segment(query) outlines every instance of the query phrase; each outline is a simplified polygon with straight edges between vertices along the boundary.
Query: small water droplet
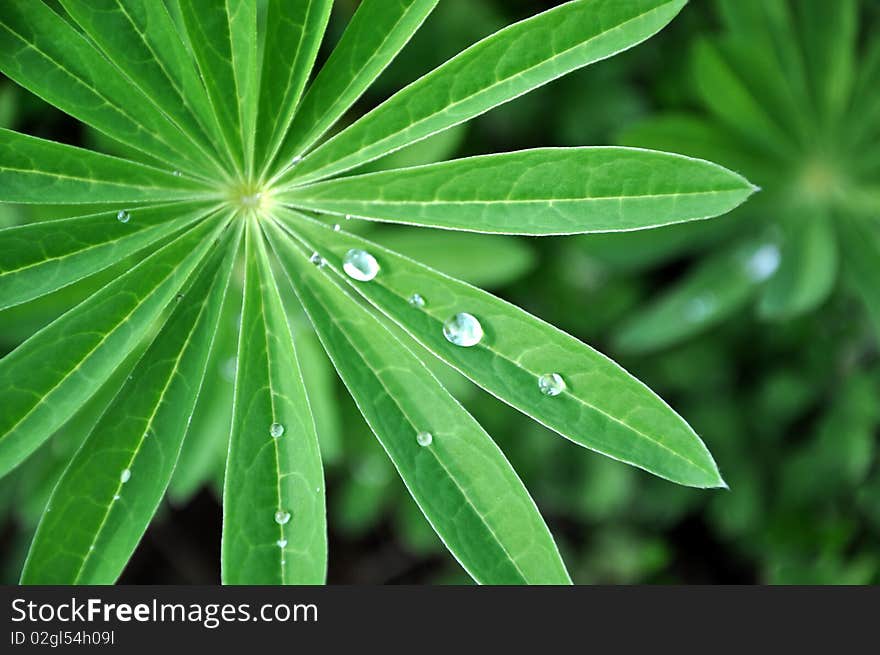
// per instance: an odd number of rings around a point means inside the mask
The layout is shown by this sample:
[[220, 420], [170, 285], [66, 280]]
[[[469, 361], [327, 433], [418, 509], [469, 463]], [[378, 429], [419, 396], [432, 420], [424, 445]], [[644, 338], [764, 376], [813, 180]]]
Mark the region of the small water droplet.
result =
[[326, 262], [320, 255], [319, 253], [315, 252], [310, 256], [309, 261], [316, 266], [320, 268], [324, 267]]
[[285, 525], [290, 521], [291, 515], [289, 512], [283, 510], [279, 510], [275, 512], [274, 517], [275, 522], [281, 525]]
[[348, 221], [352, 219], [352, 215], [350, 214], [346, 214], [344, 217], [345, 220]]
[[366, 251], [358, 249], [351, 249], [345, 255], [343, 261], [343, 269], [348, 276], [357, 281], [370, 281], [374, 279], [380, 270], [380, 266], [374, 257]]
[[280, 539], [276, 541], [277, 546], [282, 549], [286, 547], [288, 543], [289, 542], [285, 539]]
[[291, 161], [291, 166], [295, 166], [300, 163], [303, 159], [303, 157], [299, 155], [294, 157]]
[[183, 299], [184, 298], [184, 294], [182, 293], [178, 293], [177, 295], [176, 293], [176, 298], [178, 301]]
[[120, 495], [116, 494], [118, 495], [114, 495], [113, 499], [115, 500], [119, 500], [121, 498]]
[[417, 293], [413, 293], [408, 300], [409, 304], [415, 307], [420, 308], [425, 307], [426, 303], [425, 299], [421, 295]]
[[425, 431], [421, 431], [417, 433], [416, 438], [418, 444], [423, 447], [430, 446], [433, 441], [433, 435], [429, 432]]
[[483, 329], [478, 319], [474, 316], [465, 312], [456, 314], [448, 319], [443, 326], [443, 333], [447, 341], [455, 345], [466, 347], [471, 347], [477, 345], [482, 339], [484, 335]]
[[131, 215], [128, 211], [124, 210], [120, 210], [117, 214], [116, 218], [119, 222], [124, 223], [128, 223], [131, 217]]
[[760, 282], [766, 280], [774, 274], [778, 269], [781, 262], [781, 254], [779, 248], [774, 244], [766, 244], [762, 246], [749, 257], [746, 263], [746, 270], [753, 281]]
[[689, 301], [685, 308], [685, 319], [691, 322], [701, 322], [707, 319], [715, 309], [715, 302], [712, 296], [704, 295], [706, 296], [699, 296]]
[[270, 435], [274, 438], [278, 438], [282, 436], [285, 430], [284, 426], [281, 424], [276, 422], [271, 424], [270, 429]]
[[333, 229], [334, 232], [340, 232], [341, 230], [341, 225], [337, 223], [338, 224], [334, 224]]
[[173, 176], [177, 177], [181, 177], [182, 175], [181, 171], [177, 170], [173, 171]]
[[538, 377], [538, 385], [541, 392], [545, 395], [553, 397], [560, 395], [566, 388], [566, 384], [562, 376], [557, 373], [546, 373]]
[[131, 473], [130, 469], [127, 469], [123, 470], [120, 476], [120, 482], [123, 484], [127, 483], [130, 479], [131, 477]]

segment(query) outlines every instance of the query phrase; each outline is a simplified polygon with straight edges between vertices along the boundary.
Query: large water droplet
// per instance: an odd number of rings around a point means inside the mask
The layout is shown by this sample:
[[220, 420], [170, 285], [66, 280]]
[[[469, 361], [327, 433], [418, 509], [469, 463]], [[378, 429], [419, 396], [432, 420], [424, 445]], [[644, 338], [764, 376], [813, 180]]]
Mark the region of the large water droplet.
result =
[[418, 444], [423, 447], [430, 446], [433, 441], [433, 435], [429, 432], [425, 431], [421, 431], [417, 433], [416, 438]]
[[413, 293], [408, 300], [409, 304], [415, 307], [420, 308], [425, 307], [426, 303], [425, 299], [421, 295], [417, 293]]
[[117, 214], [117, 220], [122, 223], [128, 223], [131, 217], [131, 215], [128, 211], [124, 210], [120, 210]]
[[781, 262], [781, 254], [779, 248], [774, 244], [766, 244], [762, 246], [749, 257], [746, 263], [746, 268], [748, 273], [752, 280], [759, 282], [766, 280], [774, 274], [778, 269]]
[[325, 260], [321, 257], [319, 253], [315, 252], [310, 256], [309, 261], [316, 266], [320, 268], [325, 266]]
[[477, 345], [482, 339], [484, 335], [483, 329], [478, 319], [474, 316], [468, 313], [458, 313], [448, 319], [443, 326], [443, 333], [445, 337], [449, 342], [459, 346], [470, 347]]
[[279, 510], [275, 512], [274, 517], [275, 522], [281, 525], [285, 525], [290, 521], [291, 515], [289, 512], [283, 510]]
[[274, 438], [278, 438], [282, 436], [285, 429], [283, 425], [279, 423], [275, 422], [270, 425], [270, 435]]
[[120, 482], [123, 484], [127, 483], [130, 479], [131, 477], [131, 473], [130, 469], [126, 469], [121, 472], [120, 478]]
[[276, 541], [277, 546], [282, 549], [286, 547], [288, 543], [289, 542], [285, 539], [280, 539]]
[[374, 257], [366, 251], [358, 249], [351, 249], [345, 255], [343, 261], [343, 269], [348, 276], [357, 281], [370, 281], [374, 279], [380, 270], [380, 266]]
[[562, 376], [557, 373], [546, 373], [538, 377], [538, 385], [541, 392], [545, 395], [553, 397], [561, 394], [566, 388], [566, 384]]

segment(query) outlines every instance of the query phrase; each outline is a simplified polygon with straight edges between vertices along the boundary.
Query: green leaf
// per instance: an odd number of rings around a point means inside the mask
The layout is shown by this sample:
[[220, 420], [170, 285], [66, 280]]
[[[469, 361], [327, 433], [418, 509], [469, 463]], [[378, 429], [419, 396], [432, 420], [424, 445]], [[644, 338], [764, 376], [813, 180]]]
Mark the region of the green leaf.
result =
[[712, 217], [732, 210], [747, 199], [756, 189], [740, 176], [714, 164], [677, 155], [634, 149], [601, 147], [597, 148], [550, 148], [468, 158], [424, 166], [330, 180], [288, 190], [278, 195], [281, 202], [299, 208], [367, 219], [489, 233], [547, 235], [632, 230]]
[[[284, 166], [313, 146], [345, 113], [390, 63], [418, 29], [440, 0], [400, 0], [391, 4], [386, 0], [363, 0], [348, 25], [342, 37], [306, 94], [277, 157], [278, 162]], [[284, 105], [276, 102], [275, 107]], [[330, 2], [320, 3], [329, 6]]]
[[[374, 254], [382, 270], [370, 283], [357, 283], [345, 276], [351, 286], [428, 349], [495, 396], [576, 443], [684, 485], [699, 487], [725, 486], [706, 447], [686, 422], [656, 395], [612, 361], [576, 339], [520, 309], [481, 290], [448, 277], [355, 236], [335, 231], [306, 217], [294, 214], [282, 214], [285, 224], [342, 275], [342, 260], [349, 249], [364, 249]], [[485, 335], [478, 345], [467, 347], [455, 346], [444, 338], [444, 322], [463, 311], [479, 319]], [[557, 372], [565, 380], [566, 390], [556, 397], [545, 396], [539, 391], [538, 377]], [[410, 304], [411, 295], [417, 293], [426, 301], [423, 308]]]
[[879, 339], [880, 337], [880, 228], [869, 220], [859, 217], [841, 216], [838, 225], [842, 249], [846, 254], [843, 265], [849, 279], [861, 297], [872, 320]]
[[292, 333], [285, 314], [256, 219], [249, 216], [245, 250], [246, 262], [245, 285], [238, 353], [232, 428], [223, 497], [222, 581], [226, 584], [323, 584], [326, 575], [327, 546], [324, 480], [316, 431], [295, 350]]
[[165, 238], [213, 211], [197, 204], [178, 204], [139, 209], [129, 213], [129, 220], [124, 223], [118, 220], [118, 212], [114, 211], [87, 216], [34, 223], [0, 230], [0, 251], [5, 253], [0, 265], [0, 310], [26, 302], [112, 266], [124, 258]]
[[754, 295], [756, 286], [774, 274], [779, 264], [780, 253], [774, 243], [737, 248], [708, 259], [678, 284], [630, 317], [615, 336], [615, 349], [632, 353], [644, 353], [675, 345], [721, 323], [745, 307]]
[[369, 236], [377, 243], [446, 274], [482, 288], [501, 287], [518, 279], [532, 270], [536, 263], [536, 255], [525, 239], [477, 234], [464, 234], [456, 232], [399, 227], [393, 227], [377, 231]]
[[22, 576], [22, 584], [112, 584], [118, 578], [153, 516], [166, 490], [201, 387], [210, 349], [235, 256], [241, 229], [229, 232], [187, 290], [162, 329], [68, 467], [54, 491], [36, 533]]
[[256, 2], [245, 0], [171, 0], [177, 4], [184, 21], [186, 33], [214, 111], [215, 117], [225, 138], [229, 156], [238, 164], [240, 172], [250, 171], [253, 153], [253, 135], [255, 128], [258, 87]]
[[155, 105], [158, 110], [184, 133], [205, 157], [215, 162], [217, 169], [223, 170], [217, 159], [218, 153], [211, 144], [220, 136], [207, 95], [194, 62], [181, 39], [173, 20], [163, 2], [154, 0], [61, 0], [64, 8], [110, 61]]
[[[333, 0], [314, 0], [294, 2], [287, 0], [268, 0], [266, 26], [265, 47], [261, 73], [262, 77], [259, 95], [259, 121], [256, 127], [256, 160], [259, 165], [270, 165], [280, 147], [297, 108], [307, 81], [312, 70], [331, 11]], [[382, 34], [380, 26], [376, 26], [376, 33]], [[304, 120], [315, 121], [315, 117], [311, 116]]]
[[570, 2], [508, 27], [479, 42], [401, 91], [351, 126], [315, 150], [283, 177], [285, 183], [294, 178], [301, 183], [327, 177], [358, 166], [414, 142], [468, 120], [572, 71], [631, 47], [649, 38], [672, 20], [685, 4], [686, 0], [579, 0]]
[[[272, 243], [318, 334], [359, 408], [390, 457], [417, 503], [451, 552], [476, 581], [491, 584], [566, 584], [570, 581], [553, 539], [533, 502], [512, 467], [486, 432], [446, 391], [421, 362], [374, 317], [308, 262], [308, 256], [296, 250], [279, 228], [268, 228]], [[416, 435], [421, 432], [431, 433], [431, 444], [421, 446]]]
[[211, 199], [212, 195], [208, 188], [190, 178], [144, 165], [90, 151], [0, 129], [0, 202], [43, 204], [113, 203], [153, 201], [157, 202], [193, 199]]
[[217, 170], [196, 153], [178, 128], [155, 108], [151, 99], [133, 84], [81, 34], [44, 3], [31, 0], [5, 0], [0, 6], [0, 70], [21, 85], [68, 114], [125, 144], [168, 164], [170, 169], [178, 168], [207, 176], [215, 175]]
[[807, 64], [816, 109], [819, 117], [827, 121], [836, 121], [847, 107], [855, 79], [859, 31], [859, 3], [854, 0], [837, 0], [830, 2], [823, 0], [799, 0], [794, 6], [802, 42], [802, 51]]
[[210, 248], [218, 227], [218, 220], [206, 219], [146, 259], [37, 333], [0, 361], [0, 394], [4, 399], [4, 410], [0, 418], [0, 475], [7, 473], [38, 447], [86, 401], [145, 336], [150, 326], [156, 322], [178, 290]]
[[839, 259], [837, 239], [830, 216], [821, 211], [804, 211], [783, 217], [782, 225], [784, 234], [781, 245], [781, 263], [778, 272], [768, 281], [759, 303], [759, 312], [764, 318], [776, 320], [790, 319], [813, 310], [826, 300], [833, 289], [837, 278]]

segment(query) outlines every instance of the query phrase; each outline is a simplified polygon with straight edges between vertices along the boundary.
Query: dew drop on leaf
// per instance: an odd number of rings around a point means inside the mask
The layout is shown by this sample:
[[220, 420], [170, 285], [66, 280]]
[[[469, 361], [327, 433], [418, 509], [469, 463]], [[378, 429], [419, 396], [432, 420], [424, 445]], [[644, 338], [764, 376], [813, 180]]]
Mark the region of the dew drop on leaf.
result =
[[710, 296], [698, 296], [690, 301], [685, 308], [685, 319], [691, 322], [701, 322], [707, 319], [714, 309], [715, 303], [714, 299]]
[[478, 319], [474, 316], [468, 313], [458, 313], [448, 319], [443, 326], [443, 333], [445, 338], [452, 344], [465, 347], [471, 347], [477, 345], [482, 339], [484, 335], [483, 329]]
[[542, 394], [553, 397], [560, 395], [566, 388], [566, 384], [562, 376], [557, 373], [546, 373], [538, 377], [538, 386]]
[[289, 542], [285, 539], [280, 539], [276, 541], [277, 546], [282, 549], [286, 547], [288, 543]]
[[370, 281], [374, 279], [380, 270], [380, 266], [374, 257], [366, 251], [358, 249], [351, 249], [345, 255], [343, 261], [343, 271], [351, 278], [358, 281]]
[[130, 469], [127, 469], [123, 470], [120, 476], [120, 482], [123, 484], [127, 483], [130, 479], [131, 477], [131, 473]]
[[177, 177], [181, 177], [182, 175], [181, 171], [177, 170], [173, 171], [173, 176]]
[[278, 438], [282, 436], [285, 430], [284, 426], [279, 423], [275, 422], [270, 425], [270, 435], [274, 438]]
[[418, 293], [415, 293], [410, 296], [408, 300], [409, 304], [415, 307], [420, 308], [425, 307], [426, 303], [425, 299]]
[[337, 223], [338, 224], [334, 224], [333, 228], [334, 232], [340, 232], [341, 230], [341, 225]]
[[749, 275], [753, 281], [758, 282], [764, 281], [770, 277], [778, 270], [781, 260], [781, 254], [779, 248], [774, 244], [765, 244], [752, 254], [746, 262], [746, 268]]
[[324, 267], [325, 263], [324, 259], [315, 251], [310, 257], [310, 262], [316, 266], [320, 268]]
[[122, 223], [128, 223], [131, 217], [131, 215], [128, 211], [124, 210], [120, 210], [117, 214], [117, 220]]
[[416, 438], [418, 444], [423, 447], [430, 446], [433, 441], [433, 435], [429, 432], [425, 431], [421, 431], [417, 433]]
[[346, 214], [344, 218], [347, 220], [347, 221], [352, 219], [352, 216], [350, 214]]
[[275, 512], [274, 517], [275, 522], [281, 525], [285, 525], [290, 521], [291, 515], [289, 512], [283, 510], [279, 510]]

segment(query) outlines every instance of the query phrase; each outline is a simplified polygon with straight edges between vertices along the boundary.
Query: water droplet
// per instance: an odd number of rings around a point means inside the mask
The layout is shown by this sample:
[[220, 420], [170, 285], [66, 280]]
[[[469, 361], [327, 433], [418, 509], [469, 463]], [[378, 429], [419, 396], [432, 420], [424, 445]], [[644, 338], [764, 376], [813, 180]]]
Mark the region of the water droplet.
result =
[[483, 329], [478, 319], [474, 316], [468, 313], [458, 313], [447, 320], [443, 326], [443, 333], [447, 341], [456, 345], [466, 347], [471, 347], [477, 345], [482, 339], [484, 335]]
[[176, 298], [178, 301], [183, 299], [184, 298], [184, 294], [182, 293], [178, 293], [177, 295], [176, 293]]
[[351, 249], [346, 254], [343, 260], [343, 269], [348, 276], [357, 281], [370, 281], [374, 279], [380, 270], [380, 266], [374, 257], [366, 251], [357, 249]]
[[270, 435], [274, 438], [278, 438], [282, 436], [285, 429], [283, 425], [276, 422], [271, 424], [270, 429]]
[[275, 522], [281, 525], [285, 525], [290, 521], [291, 515], [289, 512], [283, 510], [279, 510], [275, 512], [274, 517]]
[[348, 214], [347, 213], [344, 217], [346, 221], [348, 221], [352, 219], [352, 215]]
[[779, 248], [774, 244], [766, 244], [762, 246], [749, 257], [746, 263], [746, 270], [753, 281], [760, 282], [766, 280], [774, 274], [778, 269], [781, 262], [781, 254]]
[[123, 470], [120, 476], [120, 482], [123, 484], [127, 483], [130, 479], [131, 477], [131, 473], [130, 469], [127, 469]]
[[310, 262], [316, 266], [320, 268], [324, 267], [326, 262], [316, 251], [310, 257]]
[[286, 547], [288, 543], [289, 542], [285, 539], [280, 539], [276, 541], [277, 546], [282, 549]]
[[303, 159], [303, 157], [299, 155], [294, 157], [291, 161], [291, 166], [295, 166], [300, 163]]
[[710, 296], [699, 296], [691, 300], [685, 307], [685, 319], [692, 322], [701, 322], [707, 319], [715, 309], [715, 300]]
[[433, 435], [429, 432], [425, 431], [421, 431], [417, 433], [416, 438], [418, 444], [423, 447], [430, 446], [433, 441]]
[[420, 308], [425, 307], [426, 303], [425, 299], [418, 293], [415, 293], [410, 296], [408, 300], [409, 304], [415, 307]]
[[334, 224], [333, 228], [334, 232], [340, 232], [341, 230], [341, 225], [337, 223], [338, 224]]
[[182, 175], [181, 171], [177, 170], [173, 171], [173, 176], [177, 177], [181, 177]]
[[131, 217], [131, 215], [128, 211], [124, 210], [120, 210], [117, 214], [117, 220], [122, 223], [128, 223]]
[[113, 500], [119, 500], [121, 498], [120, 495], [116, 494], [118, 495], [114, 495]]
[[553, 397], [560, 395], [566, 388], [566, 384], [562, 376], [557, 373], [546, 373], [538, 377], [538, 385], [541, 392], [545, 395]]

